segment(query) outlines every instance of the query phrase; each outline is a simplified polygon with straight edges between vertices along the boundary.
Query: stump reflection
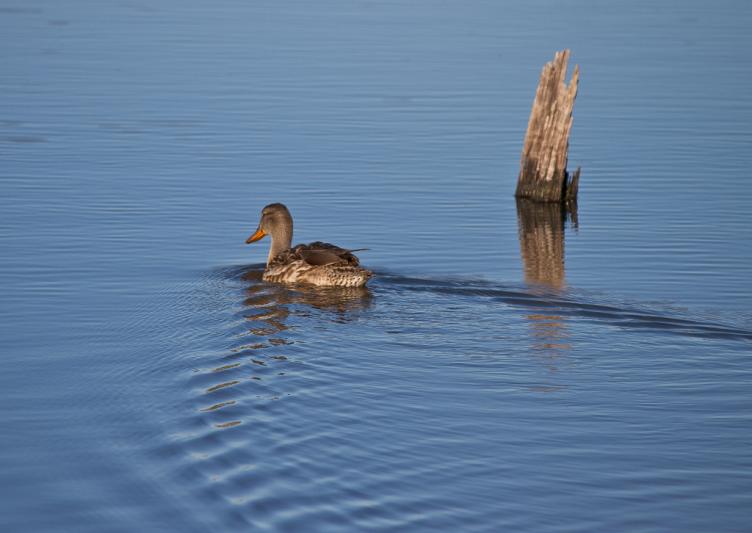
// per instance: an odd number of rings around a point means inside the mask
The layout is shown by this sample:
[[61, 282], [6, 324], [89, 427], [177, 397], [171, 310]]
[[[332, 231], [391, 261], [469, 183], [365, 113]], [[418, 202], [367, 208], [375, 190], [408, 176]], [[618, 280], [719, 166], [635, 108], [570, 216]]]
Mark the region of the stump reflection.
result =
[[541, 285], [555, 289], [562, 289], [565, 285], [564, 240], [564, 229], [566, 217], [566, 208], [557, 203], [538, 203], [523, 199], [517, 199], [517, 206], [520, 249], [523, 265], [525, 282], [532, 285]]
[[[566, 218], [570, 215], [573, 225], [577, 225], [576, 210], [569, 210], [560, 203], [540, 203], [518, 198], [517, 204], [519, 239], [525, 282], [540, 289], [557, 292], [566, 288], [564, 234]], [[564, 316], [548, 312], [542, 308], [530, 313], [526, 316], [530, 320], [533, 348], [545, 352], [548, 359], [546, 363], [550, 370], [556, 371], [556, 360], [561, 350], [568, 350], [570, 346]]]

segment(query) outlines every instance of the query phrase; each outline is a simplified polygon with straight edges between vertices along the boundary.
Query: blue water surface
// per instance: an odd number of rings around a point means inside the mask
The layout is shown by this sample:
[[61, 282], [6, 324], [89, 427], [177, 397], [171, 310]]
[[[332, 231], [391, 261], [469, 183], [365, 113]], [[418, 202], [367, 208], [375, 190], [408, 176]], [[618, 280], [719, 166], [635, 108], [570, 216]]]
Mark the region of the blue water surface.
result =
[[[215, 1], [5, 1], [0, 6], [0, 387], [5, 425], [0, 438], [0, 531], [167, 531], [746, 531], [752, 521], [752, 213], [752, 131], [752, 5], [742, 1], [588, 2]], [[582, 69], [569, 162], [583, 168], [577, 215], [516, 203], [513, 196], [524, 134], [540, 68], [564, 47]], [[287, 203], [295, 219], [296, 242], [324, 240], [355, 249], [376, 275], [365, 291], [308, 290], [266, 284], [260, 278], [268, 242], [244, 245], [265, 203]]]

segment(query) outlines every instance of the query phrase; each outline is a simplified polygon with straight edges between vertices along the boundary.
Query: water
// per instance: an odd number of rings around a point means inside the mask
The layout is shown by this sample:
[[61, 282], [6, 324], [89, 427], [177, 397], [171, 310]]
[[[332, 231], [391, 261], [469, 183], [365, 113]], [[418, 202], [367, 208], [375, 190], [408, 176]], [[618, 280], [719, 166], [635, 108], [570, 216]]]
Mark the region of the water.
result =
[[[752, 518], [751, 352], [752, 344], [751, 132], [751, 8], [745, 2], [632, 2], [627, 5], [540, 1], [509, 6], [493, 2], [215, 2], [75, 2], [5, 2], [0, 8], [0, 187], [0, 326], [4, 428], [0, 442], [0, 530], [9, 531], [461, 530], [466, 531], [745, 531]], [[566, 45], [583, 69], [569, 161], [584, 169], [576, 221], [548, 208], [517, 206], [512, 197], [526, 122], [541, 65]], [[304, 291], [260, 282], [267, 241], [245, 247], [263, 204], [285, 201], [296, 220], [296, 243], [322, 239], [346, 246], [371, 248], [360, 259], [378, 273], [366, 291]]]

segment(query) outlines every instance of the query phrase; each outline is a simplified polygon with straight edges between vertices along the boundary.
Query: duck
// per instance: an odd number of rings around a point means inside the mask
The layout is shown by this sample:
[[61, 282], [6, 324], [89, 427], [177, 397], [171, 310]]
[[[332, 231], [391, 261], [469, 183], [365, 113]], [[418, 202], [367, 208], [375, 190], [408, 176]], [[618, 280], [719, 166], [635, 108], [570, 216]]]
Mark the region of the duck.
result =
[[246, 244], [253, 243], [268, 235], [271, 241], [265, 269], [262, 276], [263, 281], [288, 284], [302, 283], [325, 287], [363, 287], [374, 274], [360, 265], [359, 259], [352, 253], [364, 249], [347, 249], [319, 241], [291, 246], [293, 234], [293, 219], [287, 207], [280, 203], [272, 203], [263, 208], [258, 226], [255, 232], [246, 240]]

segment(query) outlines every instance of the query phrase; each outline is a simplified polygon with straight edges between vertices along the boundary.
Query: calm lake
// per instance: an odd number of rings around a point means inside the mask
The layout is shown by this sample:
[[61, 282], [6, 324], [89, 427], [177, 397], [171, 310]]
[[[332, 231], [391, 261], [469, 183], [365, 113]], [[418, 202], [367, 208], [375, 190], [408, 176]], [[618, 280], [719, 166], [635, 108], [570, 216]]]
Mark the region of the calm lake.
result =
[[[3, 532], [310, 531], [749, 532], [752, 517], [752, 4], [746, 1], [521, 2], [463, 1], [53, 1], [6, 0], [0, 6], [0, 386], [4, 427], [0, 435], [0, 528]], [[577, 216], [515, 202], [513, 196], [525, 130], [541, 66], [566, 47], [581, 70], [569, 165], [583, 167]], [[295, 217], [295, 242], [324, 240], [355, 249], [376, 275], [365, 291], [302, 290], [261, 282], [269, 240], [245, 246], [264, 204], [283, 201]]]

